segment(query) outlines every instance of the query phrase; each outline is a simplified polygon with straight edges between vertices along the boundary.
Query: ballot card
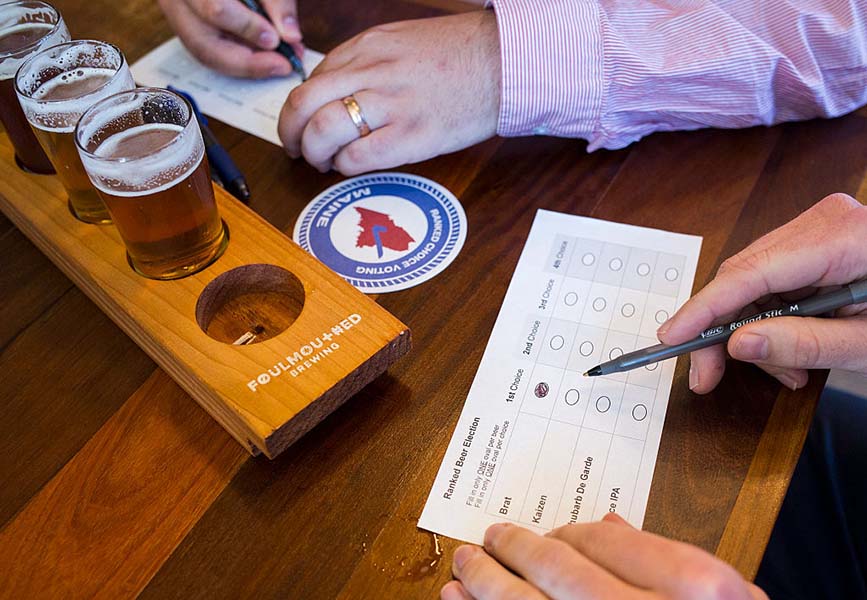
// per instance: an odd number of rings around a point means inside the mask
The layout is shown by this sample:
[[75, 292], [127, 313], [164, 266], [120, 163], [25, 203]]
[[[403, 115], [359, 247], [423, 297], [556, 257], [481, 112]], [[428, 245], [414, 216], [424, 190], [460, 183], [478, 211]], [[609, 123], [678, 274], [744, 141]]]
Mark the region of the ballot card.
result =
[[[180, 40], [175, 37], [162, 44], [134, 64], [131, 69], [134, 78], [139, 85], [161, 87], [171, 85], [191, 94], [204, 114], [277, 145], [281, 145], [277, 132], [280, 111], [289, 93], [302, 82], [298, 75], [260, 80], [236, 78], [221, 74], [203, 65], [185, 49]], [[305, 69], [308, 74], [321, 62], [323, 55], [307, 48], [302, 59]]]
[[541, 533], [564, 524], [595, 521], [614, 511], [638, 528], [643, 522], [675, 368], [674, 359], [624, 373], [590, 378], [582, 375], [590, 368], [627, 352], [656, 344], [656, 330], [690, 297], [702, 238], [541, 210], [539, 209], [463, 409], [419, 522], [421, 528], [473, 543], [482, 543], [485, 529], [494, 522], [511, 522]]

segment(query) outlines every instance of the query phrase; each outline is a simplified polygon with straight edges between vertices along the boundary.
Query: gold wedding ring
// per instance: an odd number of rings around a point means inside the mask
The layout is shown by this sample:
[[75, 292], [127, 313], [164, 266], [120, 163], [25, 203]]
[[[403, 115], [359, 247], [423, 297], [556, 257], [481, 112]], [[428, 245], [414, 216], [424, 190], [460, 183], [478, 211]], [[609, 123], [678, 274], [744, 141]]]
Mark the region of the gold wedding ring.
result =
[[371, 133], [371, 129], [364, 116], [360, 106], [352, 94], [342, 99], [342, 101], [351, 119], [358, 130], [361, 137], [365, 137]]

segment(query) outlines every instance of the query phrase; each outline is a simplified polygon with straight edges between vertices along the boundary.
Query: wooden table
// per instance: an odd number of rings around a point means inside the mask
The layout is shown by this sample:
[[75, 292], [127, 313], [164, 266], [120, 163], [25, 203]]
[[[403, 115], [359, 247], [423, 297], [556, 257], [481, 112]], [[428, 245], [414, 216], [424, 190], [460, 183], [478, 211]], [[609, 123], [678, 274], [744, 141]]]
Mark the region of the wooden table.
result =
[[[1, 597], [77, 596], [346, 598], [431, 598], [449, 578], [451, 554], [458, 543], [417, 529], [416, 523], [468, 391], [537, 207], [705, 236], [695, 286], [706, 283], [722, 259], [831, 192], [866, 193], [867, 111], [836, 119], [738, 131], [709, 131], [655, 135], [623, 151], [586, 154], [584, 142], [549, 138], [494, 140], [463, 152], [405, 168], [443, 183], [464, 202], [470, 233], [462, 254], [444, 274], [412, 290], [380, 296], [379, 302], [414, 329], [415, 350], [275, 461], [250, 457], [1, 215], [0, 220], [0, 551]], [[732, 364], [720, 388], [701, 398], [688, 392], [685, 360], [678, 366], [644, 528], [715, 551], [749, 577], [755, 573], [801, 447], [825, 374], [816, 372], [805, 390], [790, 393], [754, 368]], [[337, 174], [322, 175], [267, 143], [218, 124], [214, 127], [252, 184], [254, 210], [288, 233], [302, 207], [316, 194], [342, 178]], [[75, 37], [98, 37], [119, 45], [133, 61], [171, 34], [153, 1], [55, 0]], [[363, 11], [351, 0], [301, 1], [307, 44], [325, 51], [372, 24], [463, 8], [456, 0], [366, 0]]]

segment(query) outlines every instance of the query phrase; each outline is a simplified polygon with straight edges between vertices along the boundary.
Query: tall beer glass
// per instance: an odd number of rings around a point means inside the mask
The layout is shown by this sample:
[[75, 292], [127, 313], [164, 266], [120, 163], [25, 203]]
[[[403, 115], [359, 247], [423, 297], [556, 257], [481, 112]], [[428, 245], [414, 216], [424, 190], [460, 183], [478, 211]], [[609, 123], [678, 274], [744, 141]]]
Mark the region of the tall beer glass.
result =
[[54, 169], [36, 139], [20, 107], [14, 88], [14, 76], [21, 64], [32, 54], [50, 46], [70, 40], [70, 35], [58, 11], [45, 2], [30, 0], [18, 0], [10, 2], [0, 2], [0, 119], [15, 149], [17, 163], [24, 168], [37, 173], [53, 173]]
[[16, 75], [15, 86], [23, 111], [68, 193], [71, 208], [76, 217], [88, 223], [110, 223], [110, 216], [84, 170], [74, 142], [74, 129], [81, 115], [97, 101], [119, 92], [134, 89], [135, 85], [123, 55], [115, 46], [100, 41], [84, 40], [70, 42], [49, 48], [33, 55], [23, 64]]
[[202, 135], [191, 107], [184, 98], [165, 89], [140, 88], [111, 96], [99, 102], [85, 112], [75, 130], [75, 140], [85, 169], [94, 185], [98, 189], [127, 248], [130, 263], [139, 274], [156, 279], [177, 279], [201, 270], [218, 258], [225, 249], [228, 238], [216, 207]]

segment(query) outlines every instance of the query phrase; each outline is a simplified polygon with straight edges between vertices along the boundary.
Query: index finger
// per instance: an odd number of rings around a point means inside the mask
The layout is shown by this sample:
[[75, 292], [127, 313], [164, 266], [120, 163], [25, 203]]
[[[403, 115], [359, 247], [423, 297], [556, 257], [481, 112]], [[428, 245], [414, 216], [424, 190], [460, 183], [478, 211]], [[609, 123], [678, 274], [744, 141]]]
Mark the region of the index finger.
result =
[[867, 230], [867, 208], [845, 194], [836, 194], [827, 197], [793, 220], [774, 231], [723, 263], [716, 277], [677, 312], [658, 332], [659, 341], [671, 345], [688, 341], [705, 329], [767, 294], [786, 292], [810, 286], [823, 286], [848, 283], [867, 274], [867, 249], [862, 242]]
[[222, 31], [230, 33], [254, 46], [271, 50], [277, 47], [279, 40], [278, 31], [267, 19], [244, 6], [242, 2], [235, 0], [192, 0], [191, 4], [194, 11], [205, 21], [212, 26]]
[[537, 535], [524, 528], [501, 522], [488, 528], [485, 535], [485, 550], [504, 565], [537, 587], [548, 596], [555, 599], [578, 598], [596, 599], [615, 598], [639, 600], [648, 596], [577, 551], [559, 539]]

